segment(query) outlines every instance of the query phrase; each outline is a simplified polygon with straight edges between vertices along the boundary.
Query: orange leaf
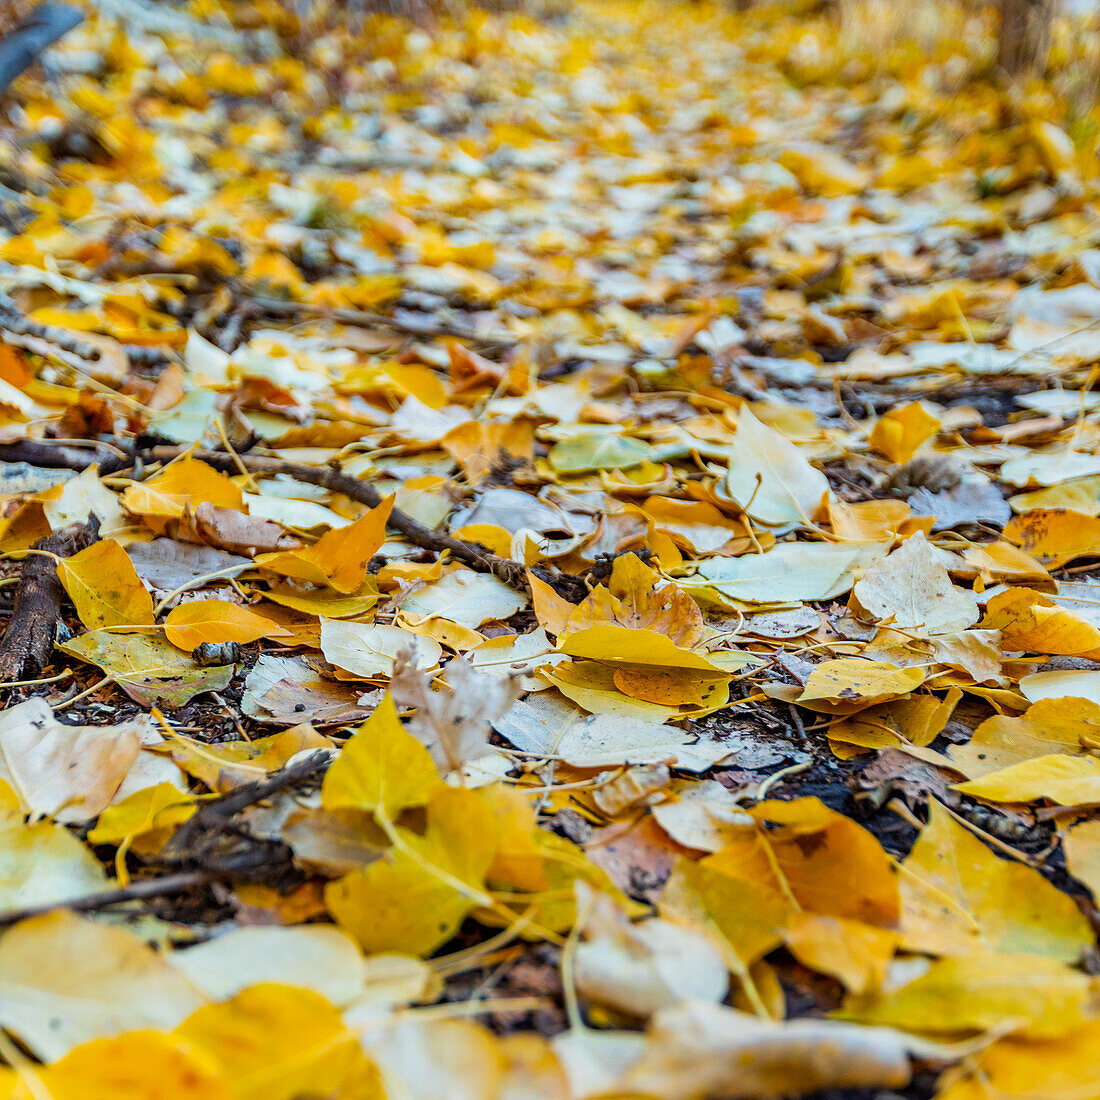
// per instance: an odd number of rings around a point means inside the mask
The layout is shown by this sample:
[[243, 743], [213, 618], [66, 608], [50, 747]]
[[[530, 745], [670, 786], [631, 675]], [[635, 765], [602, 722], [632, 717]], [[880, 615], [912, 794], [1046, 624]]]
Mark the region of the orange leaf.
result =
[[179, 605], [171, 611], [164, 621], [165, 634], [169, 642], [178, 648], [189, 652], [202, 643], [217, 643], [234, 642], [245, 644], [263, 637], [284, 637], [292, 634], [289, 630], [247, 608], [222, 600], [197, 600]]
[[173, 463], [146, 482], [131, 485], [122, 496], [122, 505], [135, 514], [180, 517], [188, 506], [193, 508], [203, 502], [240, 511], [244, 509], [242, 491], [226, 476], [200, 460], [186, 457]]
[[308, 583], [329, 586], [343, 593], [353, 592], [362, 584], [368, 562], [384, 541], [386, 524], [394, 503], [392, 495], [348, 527], [330, 530], [309, 548], [258, 555], [255, 561], [262, 569]]

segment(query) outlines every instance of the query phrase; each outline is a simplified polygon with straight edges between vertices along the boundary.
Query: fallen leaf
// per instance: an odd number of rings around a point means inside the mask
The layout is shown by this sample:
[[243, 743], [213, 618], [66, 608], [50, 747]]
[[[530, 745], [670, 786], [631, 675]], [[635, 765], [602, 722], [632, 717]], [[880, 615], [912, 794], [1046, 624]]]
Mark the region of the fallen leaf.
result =
[[58, 575], [82, 622], [90, 630], [121, 627], [133, 628], [154, 624], [152, 598], [139, 579], [130, 558], [120, 544], [112, 540], [101, 540], [72, 556], [58, 561]]
[[185, 976], [133, 933], [59, 910], [21, 922], [0, 936], [0, 1023], [43, 1060], [54, 1061], [84, 1042], [143, 1028], [172, 1029], [206, 1000]]
[[854, 585], [852, 592], [854, 604], [881, 622], [928, 635], [955, 632], [971, 626], [980, 618], [977, 602], [972, 594], [952, 584], [946, 567], [923, 534], [918, 532], [908, 539], [882, 563], [874, 566]]
[[739, 411], [737, 431], [728, 455], [729, 472], [723, 485], [729, 498], [751, 517], [762, 523], [774, 525], [792, 524], [809, 525], [822, 500], [830, 491], [827, 478], [807, 462], [796, 446], [778, 432], [765, 426], [745, 407]]
[[901, 942], [906, 949], [937, 955], [962, 955], [980, 951], [1012, 953], [1028, 952], [1068, 963], [1076, 962], [1092, 940], [1088, 923], [1073, 901], [1028, 865], [999, 857], [959, 823], [937, 801], [929, 802], [929, 819], [906, 860], [899, 880], [902, 902]]
[[164, 620], [165, 636], [170, 643], [186, 652], [191, 652], [200, 644], [234, 642], [246, 644], [263, 637], [278, 638], [288, 636], [289, 631], [250, 609], [222, 600], [197, 600], [181, 604], [172, 610]]
[[353, 523], [345, 527], [328, 531], [313, 545], [305, 549], [282, 551], [258, 555], [255, 560], [258, 568], [303, 582], [330, 587], [343, 594], [355, 592], [363, 582], [368, 562], [385, 540], [385, 529], [394, 501], [392, 496]]

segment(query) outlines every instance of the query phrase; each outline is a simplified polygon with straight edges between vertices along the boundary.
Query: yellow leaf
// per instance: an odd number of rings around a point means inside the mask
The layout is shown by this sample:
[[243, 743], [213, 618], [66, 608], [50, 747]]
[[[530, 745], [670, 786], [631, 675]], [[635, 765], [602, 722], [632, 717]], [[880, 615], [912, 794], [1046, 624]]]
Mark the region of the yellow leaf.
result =
[[1094, 554], [1100, 549], [1100, 517], [1063, 509], [1036, 509], [1012, 518], [1004, 528], [1003, 535], [1005, 539], [1038, 558], [1052, 568], [1059, 567], [1080, 556]]
[[737, 431], [729, 453], [729, 469], [723, 488], [736, 505], [754, 519], [768, 525], [796, 524], [809, 525], [822, 500], [831, 491], [825, 475], [811, 465], [794, 444], [782, 434], [762, 424], [745, 406], [738, 412]]
[[130, 485], [122, 496], [122, 505], [135, 514], [177, 518], [183, 515], [186, 508], [192, 509], [203, 502], [239, 511], [243, 510], [243, 494], [231, 479], [200, 460], [187, 457], [173, 463], [147, 481]]
[[1043, 956], [1031, 954], [986, 954], [978, 952], [934, 962], [926, 973], [900, 988], [870, 1000], [856, 1001], [838, 1015], [867, 1024], [935, 1034], [972, 1032], [1011, 1027], [1038, 1037], [1054, 1037], [1083, 1022], [1089, 991], [1089, 976]]
[[898, 942], [897, 933], [850, 919], [796, 911], [789, 916], [784, 936], [785, 946], [803, 965], [836, 978], [852, 993], [866, 993], [881, 986]]
[[941, 422], [927, 412], [918, 401], [897, 409], [892, 409], [877, 421], [868, 438], [870, 446], [894, 463], [903, 464], [909, 461], [925, 442], [931, 439], [940, 431]]
[[1095, 899], [1100, 898], [1100, 821], [1087, 821], [1069, 828], [1063, 837], [1063, 847], [1068, 871], [1089, 889]]
[[1085, 805], [1100, 803], [1100, 762], [1092, 757], [1051, 754], [1014, 764], [976, 779], [954, 785], [954, 789], [965, 794], [995, 802], [1023, 802], [1044, 798], [1059, 805]]
[[548, 584], [528, 569], [527, 578], [532, 594], [532, 601], [534, 612], [541, 626], [554, 635], [564, 635], [570, 617], [576, 606], [563, 598]]
[[871, 500], [854, 503], [848, 503], [830, 498], [827, 504], [828, 519], [834, 535], [843, 540], [861, 542], [892, 542], [899, 538], [905, 538], [919, 530], [927, 534], [935, 521], [932, 517], [913, 517], [909, 504], [899, 500]]
[[678, 646], [689, 649], [701, 640], [704, 627], [702, 615], [697, 604], [672, 583], [661, 584], [660, 574], [644, 565], [635, 554], [624, 554], [615, 559], [607, 586], [597, 586], [570, 614], [567, 626], [569, 633], [608, 624], [630, 628], [651, 630], [666, 636]]
[[918, 532], [909, 538], [882, 562], [872, 566], [853, 587], [852, 605], [883, 623], [927, 635], [950, 633], [972, 626], [979, 618], [978, 602], [972, 593], [954, 585], [938, 551], [927, 540], [923, 533]]
[[245, 644], [263, 637], [287, 637], [291, 632], [252, 610], [223, 600], [195, 600], [179, 605], [170, 612], [163, 624], [168, 642], [189, 653], [202, 643], [217, 643], [234, 642]]
[[174, 828], [192, 816], [197, 808], [194, 797], [167, 783], [161, 783], [135, 792], [104, 810], [88, 837], [92, 844], [120, 844], [141, 837], [147, 842], [143, 846], [134, 846], [138, 853], [158, 850]]
[[755, 832], [742, 831], [739, 838], [703, 862], [730, 875], [765, 883], [802, 909], [889, 928], [895, 927], [901, 914], [898, 887], [891, 860], [871, 834], [849, 818], [828, 808], [816, 798], [805, 797], [786, 802], [771, 800], [759, 804], [750, 812], [757, 824]]
[[327, 772], [322, 787], [322, 805], [328, 810], [349, 807], [371, 811], [380, 810], [388, 819], [393, 819], [405, 808], [425, 805], [441, 781], [438, 771], [426, 747], [405, 730], [398, 717], [392, 698], [387, 694], [368, 720], [353, 734]]
[[814, 668], [797, 700], [800, 705], [823, 712], [852, 713], [865, 708], [914, 691], [925, 680], [925, 671], [920, 668], [901, 668], [892, 664], [855, 658], [842, 658], [823, 662]]
[[782, 942], [782, 929], [790, 911], [789, 902], [766, 884], [736, 877], [706, 863], [680, 858], [660, 898], [661, 916], [708, 933], [721, 945], [727, 967], [739, 980], [753, 1007], [758, 1010], [763, 1007], [763, 1001], [751, 974], [752, 965]]
[[941, 1081], [936, 1100], [1051, 1100], [1093, 1100], [1100, 1095], [1100, 1062], [1095, 1055], [1100, 1045], [1100, 1021], [1093, 1020], [1056, 1037], [1041, 1039], [1015, 1035], [1001, 1038], [972, 1058], [967, 1058], [957, 1070], [949, 1071]]
[[957, 763], [965, 776], [972, 779], [1022, 761], [1054, 753], [1072, 755], [1084, 753], [1100, 744], [1100, 704], [1083, 699], [1050, 698], [1037, 701], [1022, 716], [995, 715], [980, 724], [967, 744], [949, 746], [948, 753], [953, 763]]
[[[379, 599], [379, 592], [369, 590], [353, 595], [341, 595], [328, 590], [296, 590], [288, 586], [261, 590], [264, 598], [282, 606], [307, 615], [339, 619], [360, 617], [372, 609]], [[367, 585], [373, 584], [373, 578], [367, 577]]]
[[1047, 881], [1037, 870], [1025, 864], [999, 858], [934, 800], [930, 804], [930, 817], [903, 866], [900, 882], [902, 902], [902, 944], [907, 950], [932, 954], [964, 954], [976, 951], [1029, 952], [1071, 964], [1093, 943], [1089, 924], [1072, 899]]
[[332, 742], [308, 725], [302, 725], [265, 737], [255, 738], [251, 741], [208, 744], [178, 735], [165, 746], [178, 766], [219, 793], [225, 793], [240, 785], [262, 779], [268, 772], [283, 766], [294, 756], [303, 751], [332, 747]]
[[59, 562], [58, 575], [76, 609], [81, 622], [90, 630], [112, 627], [153, 625], [153, 600], [139, 578], [131, 560], [121, 545], [113, 540], [101, 540], [75, 555]]
[[571, 631], [559, 641], [559, 650], [571, 656], [592, 659], [614, 664], [697, 670], [715, 678], [729, 676], [727, 672], [702, 655], [677, 646], [670, 638], [653, 630], [607, 624]]
[[982, 625], [985, 629], [999, 629], [1002, 633], [1002, 643], [1004, 651], [1072, 655], [1100, 651], [1100, 629], [1070, 610], [1057, 605], [1052, 598], [1027, 588], [1010, 588], [990, 598]]
[[497, 843], [497, 820], [479, 792], [442, 786], [437, 789], [427, 807], [427, 829], [423, 837], [404, 829], [393, 829], [395, 844], [392, 857], [377, 860], [365, 870], [354, 871], [325, 887], [325, 899], [333, 919], [357, 939], [367, 953], [392, 951], [427, 956], [452, 937], [465, 917], [476, 907], [492, 904], [485, 887], [485, 876], [494, 859]]
[[[355, 1034], [343, 1022], [340, 1011], [313, 990], [274, 984], [261, 984], [245, 989], [230, 1000], [202, 1007], [177, 1027], [174, 1036], [202, 1054], [231, 1085], [238, 1100], [291, 1100], [308, 1095], [354, 1096], [356, 1100], [385, 1099], [379, 1075], [364, 1054]], [[354, 1090], [345, 1094], [344, 1090], [354, 1083]]]
[[263, 569], [307, 583], [330, 587], [345, 594], [357, 591], [364, 581], [367, 564], [384, 541], [386, 524], [395, 500], [391, 496], [354, 523], [343, 528], [330, 530], [313, 545], [304, 549], [261, 554], [256, 557], [256, 564]]
[[238, 1094], [219, 1073], [215, 1064], [188, 1044], [172, 1036], [153, 1031], [134, 1031], [112, 1038], [99, 1039], [77, 1047], [53, 1065], [36, 1069], [44, 1094], [55, 1100], [106, 1100], [110, 1097], [128, 1100], [236, 1100]]
[[835, 720], [829, 725], [828, 736], [832, 740], [868, 749], [891, 748], [905, 742], [920, 747], [928, 745], [943, 729], [963, 693], [954, 688], [942, 701], [934, 695], [913, 695], [862, 710], [856, 715]]

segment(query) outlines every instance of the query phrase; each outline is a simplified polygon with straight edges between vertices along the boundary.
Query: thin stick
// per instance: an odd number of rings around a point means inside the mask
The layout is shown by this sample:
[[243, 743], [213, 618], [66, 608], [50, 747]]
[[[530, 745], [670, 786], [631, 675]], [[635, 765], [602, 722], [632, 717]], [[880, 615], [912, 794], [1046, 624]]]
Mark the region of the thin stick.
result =
[[[253, 472], [280, 474], [343, 494], [371, 508], [381, 505], [383, 497], [373, 486], [341, 472], [331, 466], [315, 467], [291, 463], [279, 459], [250, 455], [236, 455], [207, 451], [192, 451], [191, 456], [223, 472], [234, 474], [241, 472], [238, 462]], [[472, 543], [429, 529], [399, 509], [393, 508], [387, 524], [419, 547], [439, 553], [449, 551], [456, 559], [478, 571], [490, 573], [517, 590], [527, 592], [526, 569], [521, 563], [479, 549]], [[170, 461], [185, 452], [185, 448], [157, 447], [144, 454], [145, 458], [157, 461]]]
[[0, 912], [0, 927], [8, 927], [29, 918], [62, 909], [67, 909], [76, 912], [90, 912], [137, 900], [142, 900], [181, 892], [209, 882], [216, 876], [206, 870], [192, 870], [158, 878], [139, 881], [124, 887], [57, 901], [19, 908]]

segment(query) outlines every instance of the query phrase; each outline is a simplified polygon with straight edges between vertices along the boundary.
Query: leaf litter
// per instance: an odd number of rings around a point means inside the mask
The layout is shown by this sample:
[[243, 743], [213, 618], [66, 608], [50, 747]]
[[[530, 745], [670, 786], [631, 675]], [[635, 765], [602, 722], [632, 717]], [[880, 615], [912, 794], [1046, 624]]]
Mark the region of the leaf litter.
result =
[[[801, 1095], [1100, 1096], [1095, 978], [1100, 876], [1100, 496], [1095, 117], [1056, 80], [1008, 94], [980, 76], [991, 38], [987, 17], [942, 5], [946, 28], [931, 52], [903, 43], [879, 53], [845, 13], [616, 3], [405, 18], [239, 1], [156, 9], [102, 2], [51, 52], [51, 83], [28, 74], [5, 100], [0, 201], [1, 612], [51, 631], [53, 662], [8, 685], [0, 739], [0, 1096], [676, 1097]], [[87, 521], [94, 537], [66, 556], [42, 543]], [[47, 600], [29, 599], [22, 561], [46, 562]]]

